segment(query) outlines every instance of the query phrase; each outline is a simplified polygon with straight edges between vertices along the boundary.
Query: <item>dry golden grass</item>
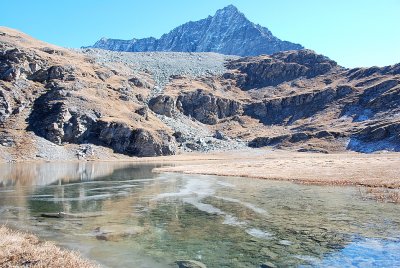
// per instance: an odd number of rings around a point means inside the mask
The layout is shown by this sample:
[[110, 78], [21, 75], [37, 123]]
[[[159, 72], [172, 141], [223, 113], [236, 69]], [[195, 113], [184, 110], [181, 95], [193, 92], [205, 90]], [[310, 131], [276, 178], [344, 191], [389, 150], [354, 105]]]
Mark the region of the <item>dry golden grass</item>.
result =
[[387, 202], [400, 204], [400, 190], [398, 189], [390, 189], [378, 187], [377, 188], [371, 187], [367, 187], [364, 189], [360, 190], [361, 195], [366, 199], [372, 199], [376, 200], [380, 202]]
[[34, 268], [51, 267], [77, 268], [75, 267], [85, 268], [98, 267], [97, 265], [87, 260], [85, 260], [76, 253], [72, 251], [61, 249], [53, 244], [52, 242], [41, 242], [36, 236], [13, 231], [4, 226], [0, 226], [0, 267], [30, 267]]
[[203, 158], [199, 158], [200, 161], [195, 163], [181, 164], [171, 167], [167, 167], [155, 169], [158, 172], [176, 172], [190, 174], [200, 174], [245, 177], [290, 181], [305, 184], [336, 185], [355, 185], [373, 187], [396, 188], [400, 188], [400, 155], [395, 153], [377, 154], [341, 153], [333, 154], [307, 153], [300, 153], [280, 151], [271, 152], [258, 150], [243, 152], [233, 152], [222, 154], [218, 154], [213, 157], [209, 154], [209, 159], [215, 159], [211, 161]]

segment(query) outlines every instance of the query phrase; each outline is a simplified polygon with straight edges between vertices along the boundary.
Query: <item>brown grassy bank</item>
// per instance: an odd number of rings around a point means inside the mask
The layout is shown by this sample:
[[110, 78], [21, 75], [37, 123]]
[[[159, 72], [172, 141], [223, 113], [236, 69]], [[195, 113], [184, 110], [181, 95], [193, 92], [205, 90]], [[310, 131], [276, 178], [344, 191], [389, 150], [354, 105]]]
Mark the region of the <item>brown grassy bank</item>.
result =
[[159, 168], [155, 169], [156, 172], [177, 172], [181, 173], [246, 177], [279, 180], [292, 181], [297, 183], [327, 185], [358, 185], [371, 187], [400, 188], [400, 154], [396, 153], [374, 154], [343, 153], [331, 154], [284, 152], [285, 151], [263, 152], [259, 151], [256, 153], [250, 151], [235, 153], [231, 152], [225, 155], [219, 154], [209, 158], [214, 160], [201, 159], [196, 163], [180, 163], [176, 166]]
[[72, 251], [61, 249], [51, 242], [42, 242], [35, 236], [31, 234], [27, 234], [11, 230], [4, 226], [0, 226], [0, 267], [30, 267], [34, 268], [49, 267], [53, 267], [76, 268], [74, 267], [87, 268], [98, 267], [97, 265], [87, 260], [85, 260], [78, 254]]

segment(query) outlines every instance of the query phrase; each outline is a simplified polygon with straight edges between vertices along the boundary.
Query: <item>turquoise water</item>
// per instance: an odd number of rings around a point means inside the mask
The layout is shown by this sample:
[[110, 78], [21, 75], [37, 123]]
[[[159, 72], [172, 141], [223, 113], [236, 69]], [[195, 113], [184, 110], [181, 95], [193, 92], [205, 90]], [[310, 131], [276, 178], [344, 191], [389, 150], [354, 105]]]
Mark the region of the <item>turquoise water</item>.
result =
[[[200, 261], [210, 267], [260, 267], [264, 262], [280, 267], [400, 267], [400, 226], [399, 205], [364, 199], [359, 189], [354, 187], [323, 187], [245, 178], [152, 173], [152, 168], [161, 166], [154, 164], [140, 165], [123, 163], [101, 162], [76, 163], [13, 164], [0, 166], [0, 223], [5, 223], [19, 229], [33, 232], [45, 239], [56, 241], [59, 245], [78, 250], [85, 256], [96, 261], [104, 267], [176, 267], [175, 260], [188, 259]], [[64, 218], [49, 218], [42, 215], [60, 212], [67, 213]]]

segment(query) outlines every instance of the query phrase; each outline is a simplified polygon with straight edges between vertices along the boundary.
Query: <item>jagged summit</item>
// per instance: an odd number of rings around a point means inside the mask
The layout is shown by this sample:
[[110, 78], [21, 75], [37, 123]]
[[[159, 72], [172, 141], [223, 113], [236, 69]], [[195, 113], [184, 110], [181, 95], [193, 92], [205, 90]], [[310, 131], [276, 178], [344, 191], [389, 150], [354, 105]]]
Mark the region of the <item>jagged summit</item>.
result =
[[239, 11], [237, 7], [231, 4], [223, 8], [216, 11], [215, 16], [222, 15], [242, 15], [244, 18], [244, 14], [243, 13]]
[[272, 54], [281, 51], [303, 49], [301, 45], [281, 40], [276, 37], [266, 28], [252, 22], [247, 19], [245, 15], [241, 12], [233, 5], [229, 5], [224, 8], [216, 11], [215, 15], [195, 22], [189, 22], [177, 27], [168, 33], [163, 35], [158, 39], [152, 37], [141, 39], [124, 40], [116, 39], [102, 38], [94, 44], [91, 48], [98, 48], [117, 51], [139, 52], [152, 51], [200, 52], [213, 52], [230, 55], [249, 56], [264, 54]]

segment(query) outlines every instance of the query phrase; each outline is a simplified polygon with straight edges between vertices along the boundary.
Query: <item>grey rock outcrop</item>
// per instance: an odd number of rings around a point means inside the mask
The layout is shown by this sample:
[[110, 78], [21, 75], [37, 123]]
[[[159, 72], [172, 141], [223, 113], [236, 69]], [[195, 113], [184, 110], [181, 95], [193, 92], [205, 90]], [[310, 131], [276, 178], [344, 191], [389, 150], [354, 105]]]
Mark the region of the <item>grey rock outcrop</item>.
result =
[[91, 47], [118, 51], [142, 52], [151, 51], [166, 51], [189, 52], [214, 52], [229, 55], [247, 56], [265, 54], [272, 54], [279, 51], [303, 49], [301, 45], [281, 40], [276, 37], [266, 28], [251, 22], [240, 12], [232, 4], [226, 7], [217, 11], [214, 16], [210, 16], [204, 19], [194, 22], [189, 22], [182, 25], [163, 35], [160, 39], [152, 38], [125, 40], [103, 38], [98, 41]]
[[400, 98], [400, 79], [390, 79], [382, 82], [379, 82], [365, 89], [365, 90], [358, 98], [357, 102], [353, 102], [345, 106], [342, 112], [342, 115], [351, 116], [354, 118], [354, 121], [359, 122], [367, 120], [373, 118], [378, 114], [386, 113], [387, 112], [391, 113], [396, 112], [400, 112], [400, 106], [399, 108]]
[[135, 113], [140, 115], [146, 120], [148, 120], [149, 108], [146, 106], [144, 106], [140, 108], [135, 111]]
[[134, 129], [123, 123], [115, 122], [105, 122], [98, 119], [94, 112], [88, 111], [77, 111], [76, 109], [70, 108], [61, 101], [36, 103], [31, 118], [31, 122], [30, 127], [34, 130], [37, 135], [41, 136], [54, 143], [61, 145], [65, 143], [83, 143], [90, 142], [112, 148], [115, 152], [129, 155], [142, 156], [148, 156], [169, 155], [174, 154], [176, 150], [176, 146], [172, 137], [165, 132], [154, 133], [141, 129]]
[[313, 115], [318, 111], [324, 109], [326, 105], [333, 101], [341, 98], [351, 93], [352, 92], [352, 88], [348, 86], [340, 86], [336, 88], [329, 87], [320, 91], [304, 93], [291, 96], [266, 100], [246, 105], [245, 108], [245, 114], [258, 119], [263, 123], [268, 125], [275, 124], [290, 124], [299, 119], [309, 117]]
[[160, 95], [156, 97], [151, 99], [148, 104], [149, 108], [154, 112], [158, 114], [163, 115], [170, 117], [172, 116], [176, 109], [175, 105], [175, 101], [173, 97], [166, 95]]
[[219, 119], [220, 119], [236, 115], [242, 113], [242, 104], [234, 100], [218, 97], [201, 89], [197, 89], [196, 91], [188, 92], [180, 95], [177, 100], [177, 107], [186, 115], [190, 116], [203, 123], [212, 125], [217, 123]]
[[268, 146], [275, 146], [285, 142], [296, 143], [309, 140], [313, 138], [324, 139], [334, 139], [347, 137], [345, 133], [330, 131], [322, 130], [317, 132], [298, 132], [291, 134], [287, 134], [275, 136], [264, 136], [255, 138], [248, 143], [249, 147], [258, 148]]
[[176, 153], [176, 145], [172, 137], [167, 133], [160, 131], [157, 133], [152, 133], [143, 129], [133, 129], [124, 123], [114, 122], [106, 122], [100, 121], [97, 126], [100, 132], [99, 133], [98, 139], [116, 152], [121, 153], [138, 156], [148, 156], [171, 155]]
[[243, 89], [259, 88], [269, 86], [275, 86], [283, 82], [290, 81], [301, 77], [310, 78], [325, 74], [337, 67], [337, 63], [322, 55], [317, 54], [310, 50], [300, 50], [296, 51], [292, 51], [277, 53], [271, 56], [251, 57], [230, 61], [227, 66], [230, 69], [239, 71], [239, 73], [233, 73], [229, 72], [224, 74], [224, 78], [236, 80], [237, 86]]
[[74, 74], [75, 68], [72, 66], [67, 65], [69, 66], [51, 66], [50, 68], [46, 69], [41, 69], [37, 71], [28, 77], [30, 80], [43, 83], [54, 79], [69, 81], [71, 81], [75, 80], [75, 76]]
[[397, 64], [383, 67], [377, 67], [377, 66], [366, 68], [354, 68], [348, 71], [346, 75], [351, 80], [353, 80], [365, 78], [375, 75], [396, 75], [400, 74], [400, 63]]
[[273, 146], [278, 144], [290, 138], [290, 135], [279, 135], [281, 136], [269, 137], [259, 137], [255, 138], [248, 143], [249, 147], [256, 148], [258, 148], [268, 146]]
[[3, 91], [0, 87], [0, 124], [4, 122], [10, 115], [12, 111], [12, 107], [10, 102], [7, 98], [6, 93], [5, 95]]
[[65, 98], [66, 92], [57, 88], [51, 90], [40, 97], [35, 101], [32, 112], [29, 119], [30, 128], [37, 134], [56, 144], [71, 143], [80, 143], [87, 142], [91, 135], [90, 130], [97, 121], [97, 117], [93, 111], [86, 111], [78, 109], [74, 107], [69, 107], [65, 102]]
[[[123, 123], [115, 122], [105, 122], [100, 120], [93, 114], [89, 112], [85, 113], [74, 111], [67, 107], [61, 102], [57, 102], [49, 106], [42, 107], [45, 114], [38, 115], [35, 111], [31, 123], [31, 128], [39, 135], [56, 144], [61, 145], [65, 143], [83, 143], [90, 142], [112, 148], [115, 152], [129, 155], [140, 156], [147, 156], [170, 155], [175, 153], [176, 147], [174, 140], [169, 134], [162, 132], [158, 133], [154, 133], [141, 129], [135, 129]], [[42, 120], [35, 120], [40, 117]]]
[[118, 153], [137, 156], [149, 156], [168, 155], [175, 154], [176, 150], [176, 145], [173, 137], [163, 131], [153, 132], [138, 128], [131, 127], [124, 123], [116, 122], [107, 122], [100, 119], [95, 111], [84, 109], [78, 109], [71, 104], [71, 99], [69, 99], [67, 90], [62, 88], [54, 87], [35, 101], [32, 112], [29, 119], [29, 126], [36, 134], [56, 144], [61, 145], [67, 143], [76, 143], [74, 144], [91, 143], [96, 144], [111, 148]]
[[17, 48], [11, 49], [0, 51], [0, 80], [9, 81], [13, 81], [30, 75], [34, 72], [38, 71], [42, 67], [40, 67], [43, 63], [42, 61], [36, 58], [32, 55], [28, 53]]
[[396, 122], [386, 122], [379, 124], [371, 124], [362, 129], [358, 132], [353, 135], [350, 140], [347, 149], [348, 149], [360, 152], [369, 153], [377, 151], [384, 150], [395, 151], [400, 152], [400, 121]]

